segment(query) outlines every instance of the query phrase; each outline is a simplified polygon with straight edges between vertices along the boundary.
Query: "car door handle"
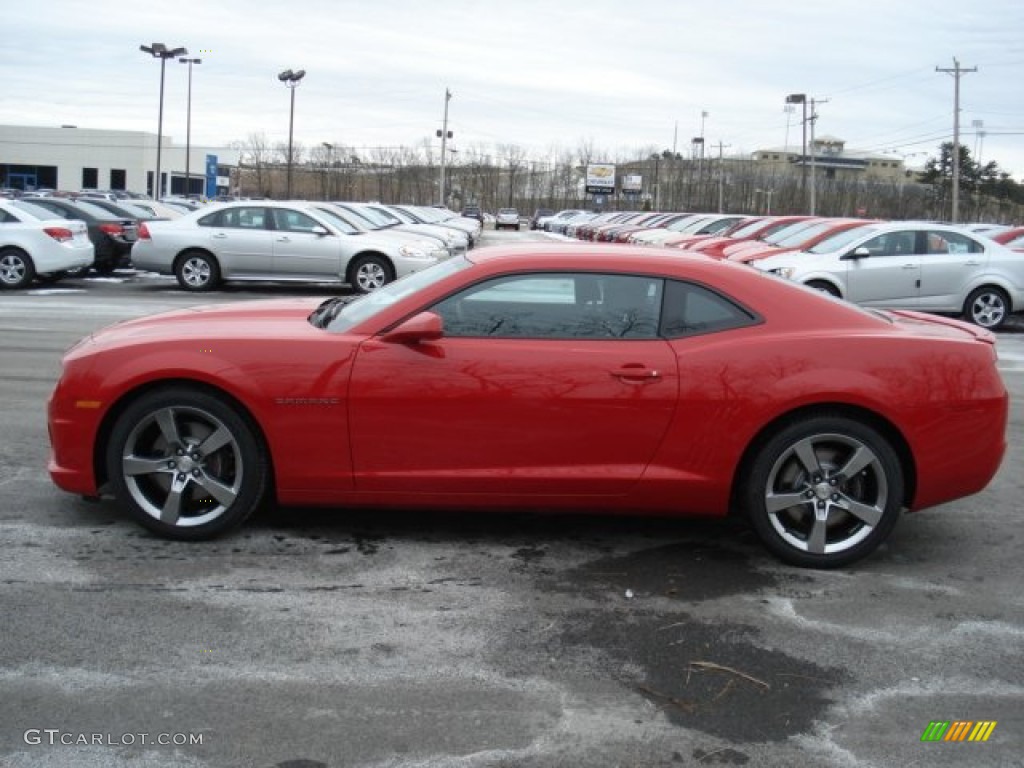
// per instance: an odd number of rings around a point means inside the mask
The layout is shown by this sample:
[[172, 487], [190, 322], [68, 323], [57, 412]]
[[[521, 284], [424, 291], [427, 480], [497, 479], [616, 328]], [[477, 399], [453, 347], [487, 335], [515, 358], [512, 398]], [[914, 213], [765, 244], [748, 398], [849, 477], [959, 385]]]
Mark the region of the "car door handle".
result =
[[291, 242], [290, 238], [286, 236], [283, 236], [276, 239], [276, 242]]
[[973, 267], [980, 266], [981, 262], [973, 260], [965, 262], [964, 262], [963, 266], [969, 267]]
[[211, 236], [212, 239], [225, 239], [229, 236], [225, 233], [216, 233]]
[[656, 369], [652, 369], [639, 365], [627, 365], [610, 372], [613, 377], [629, 380], [651, 380], [660, 378], [661, 374]]
[[902, 269], [906, 270], [917, 269], [919, 265], [912, 263], [908, 263], [910, 264], [906, 264], [902, 265]]

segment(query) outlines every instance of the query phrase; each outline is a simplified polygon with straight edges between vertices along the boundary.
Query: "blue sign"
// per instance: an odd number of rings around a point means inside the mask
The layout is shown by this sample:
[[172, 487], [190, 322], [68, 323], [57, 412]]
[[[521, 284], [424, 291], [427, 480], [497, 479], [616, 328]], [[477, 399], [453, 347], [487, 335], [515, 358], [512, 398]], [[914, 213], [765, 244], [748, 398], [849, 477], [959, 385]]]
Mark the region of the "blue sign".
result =
[[205, 196], [209, 201], [217, 197], [217, 155], [206, 155]]

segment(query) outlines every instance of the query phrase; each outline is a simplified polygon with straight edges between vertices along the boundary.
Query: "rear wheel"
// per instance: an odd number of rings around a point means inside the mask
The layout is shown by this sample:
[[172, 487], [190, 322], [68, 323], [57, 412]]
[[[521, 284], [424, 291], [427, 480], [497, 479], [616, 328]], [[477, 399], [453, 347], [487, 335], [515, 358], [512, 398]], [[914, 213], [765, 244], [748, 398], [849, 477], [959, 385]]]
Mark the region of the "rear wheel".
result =
[[18, 289], [26, 287], [32, 283], [36, 273], [31, 257], [23, 251], [17, 248], [9, 247], [0, 250], [0, 284], [3, 288]]
[[217, 287], [221, 281], [221, 275], [218, 263], [214, 257], [204, 252], [198, 251], [190, 251], [181, 255], [176, 262], [175, 273], [179, 284], [183, 289], [196, 292], [209, 291]]
[[267, 486], [268, 463], [263, 445], [247, 418], [218, 396], [187, 388], [177, 387], [151, 392], [130, 405], [116, 421], [106, 450], [107, 470], [119, 502], [142, 526], [164, 537], [182, 540], [199, 540], [213, 537], [243, 522], [261, 502]]
[[1010, 312], [1010, 299], [1002, 289], [992, 286], [986, 286], [974, 290], [968, 297], [965, 303], [964, 314], [967, 320], [977, 325], [990, 330], [994, 330], [1000, 327], [1006, 320]]
[[898, 519], [902, 506], [904, 482], [898, 457], [888, 441], [871, 427], [840, 415], [806, 418], [779, 431], [762, 446], [752, 464], [743, 496], [751, 524], [767, 548], [784, 561], [799, 566], [825, 568], [840, 567], [865, 557], [879, 546], [891, 532]]

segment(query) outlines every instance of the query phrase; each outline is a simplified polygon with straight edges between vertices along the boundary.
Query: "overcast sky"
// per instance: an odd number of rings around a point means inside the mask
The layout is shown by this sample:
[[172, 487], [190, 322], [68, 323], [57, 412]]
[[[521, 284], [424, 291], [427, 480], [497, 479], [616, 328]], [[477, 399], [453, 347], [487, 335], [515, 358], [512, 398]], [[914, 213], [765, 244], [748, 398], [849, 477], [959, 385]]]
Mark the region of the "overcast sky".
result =
[[[816, 133], [846, 139], [848, 149], [936, 154], [939, 143], [952, 139], [954, 78], [935, 68], [977, 67], [961, 79], [961, 140], [977, 155], [1024, 181], [1024, 6], [1022, 0], [824, 0], [722, 0], [700, 3], [683, 0], [375, 0], [177, 0], [170, 2], [48, 0], [44, 3], [4, 2], [0, 66], [0, 124], [157, 131], [160, 64], [139, 50], [140, 43], [185, 47], [203, 62], [193, 70], [192, 143], [219, 147], [261, 132], [272, 143], [287, 142], [289, 95], [275, 75], [288, 68], [308, 71], [296, 93], [295, 141], [311, 147], [325, 142], [352, 147], [421, 146], [442, 124], [445, 88], [452, 90], [448, 119], [456, 150], [499, 153], [499, 146], [519, 145], [536, 161], [590, 144], [610, 162], [647, 148], [688, 150], [703, 128], [708, 153], [731, 154], [800, 143], [800, 114], [786, 115], [784, 96], [799, 92], [821, 100]], [[167, 63], [164, 133], [185, 143], [187, 66]], [[922, 165], [925, 156], [910, 156], [908, 165]]]

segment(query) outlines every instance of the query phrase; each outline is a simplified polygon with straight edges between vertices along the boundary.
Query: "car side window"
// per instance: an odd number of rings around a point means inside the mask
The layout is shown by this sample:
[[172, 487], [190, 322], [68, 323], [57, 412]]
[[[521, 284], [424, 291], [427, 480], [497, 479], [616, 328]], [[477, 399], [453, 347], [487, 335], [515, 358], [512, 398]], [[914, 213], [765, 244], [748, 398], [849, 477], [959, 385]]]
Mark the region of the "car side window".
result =
[[276, 208], [272, 210], [274, 221], [275, 229], [288, 232], [305, 233], [310, 233], [315, 227], [322, 226], [317, 221], [305, 214], [294, 210]]
[[667, 338], [675, 338], [706, 333], [751, 325], [757, 320], [753, 315], [732, 301], [700, 285], [670, 279], [666, 283], [661, 326], [661, 335]]
[[0, 223], [16, 223], [20, 220], [14, 216], [6, 211], [0, 209]]
[[200, 219], [198, 223], [202, 226], [248, 229], [267, 229], [266, 209], [262, 207], [239, 207], [223, 209]]
[[894, 231], [881, 234], [863, 243], [861, 247], [867, 248], [871, 256], [899, 256], [912, 254], [916, 253], [916, 233], [912, 231]]
[[446, 336], [459, 337], [629, 339], [657, 339], [663, 281], [659, 278], [622, 275], [548, 273], [509, 276], [483, 282], [445, 299], [432, 309], [443, 317]]
[[973, 239], [958, 232], [944, 231], [928, 231], [927, 236], [927, 254], [958, 254], [979, 253], [984, 250], [982, 245]]

